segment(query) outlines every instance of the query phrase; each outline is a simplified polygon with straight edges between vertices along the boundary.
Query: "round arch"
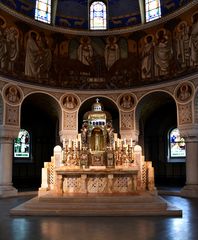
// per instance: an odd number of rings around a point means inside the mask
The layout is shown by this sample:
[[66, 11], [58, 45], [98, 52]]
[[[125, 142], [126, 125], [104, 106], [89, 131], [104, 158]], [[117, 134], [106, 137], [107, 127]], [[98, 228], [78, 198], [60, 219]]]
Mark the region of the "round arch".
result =
[[139, 143], [142, 147], [144, 156], [146, 161], [152, 161], [153, 166], [155, 170], [155, 180], [157, 186], [164, 185], [183, 185], [185, 182], [185, 162], [181, 163], [170, 163], [167, 158], [169, 145], [168, 138], [169, 129], [177, 127], [177, 111], [176, 102], [174, 98], [170, 93], [163, 91], [155, 91], [149, 93], [141, 98], [136, 107], [135, 114], [136, 129], [139, 131]]
[[61, 108], [58, 102], [55, 98], [48, 94], [40, 92], [34, 92], [25, 97], [21, 105], [21, 115], [20, 128], [27, 130], [30, 134], [31, 146], [31, 156], [28, 161], [25, 159], [20, 159], [20, 164], [14, 157], [13, 170], [13, 185], [19, 189], [29, 188], [31, 189], [40, 187], [41, 181], [41, 170], [45, 162], [50, 161], [53, 154], [53, 150], [54, 146], [60, 143], [59, 134], [59, 127], [61, 119]]

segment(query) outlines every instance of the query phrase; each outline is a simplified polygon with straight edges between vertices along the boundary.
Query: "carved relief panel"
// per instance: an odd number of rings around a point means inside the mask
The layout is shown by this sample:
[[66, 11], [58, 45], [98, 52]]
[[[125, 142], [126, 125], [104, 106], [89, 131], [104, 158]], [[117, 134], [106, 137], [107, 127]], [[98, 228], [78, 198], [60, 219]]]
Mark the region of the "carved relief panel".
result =
[[75, 112], [72, 113], [64, 112], [63, 117], [63, 128], [66, 130], [75, 130], [77, 127], [77, 113]]
[[134, 113], [133, 111], [131, 112], [121, 112], [121, 130], [130, 130], [134, 129]]
[[189, 103], [184, 105], [180, 104], [178, 105], [179, 115], [179, 123], [180, 125], [184, 124], [188, 124], [192, 123], [192, 109], [191, 102]]

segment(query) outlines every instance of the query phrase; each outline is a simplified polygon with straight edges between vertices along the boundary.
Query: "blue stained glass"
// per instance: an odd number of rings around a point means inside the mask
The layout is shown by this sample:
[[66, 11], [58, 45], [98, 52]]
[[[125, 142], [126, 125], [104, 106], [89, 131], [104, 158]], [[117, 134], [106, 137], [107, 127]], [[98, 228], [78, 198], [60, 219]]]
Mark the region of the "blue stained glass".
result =
[[98, 1], [94, 1], [90, 6], [90, 29], [93, 30], [105, 30], [106, 28], [106, 5], [102, 2]]
[[37, 0], [36, 3], [35, 15], [35, 19], [46, 23], [50, 23], [51, 21], [51, 0]]
[[157, 19], [161, 17], [161, 13], [160, 0], [145, 0], [146, 16], [146, 22], [147, 22]]
[[21, 129], [18, 135], [18, 136], [14, 141], [14, 157], [17, 158], [29, 158], [30, 156], [30, 136], [29, 132], [24, 129]]
[[181, 137], [180, 134], [179, 130], [176, 128], [174, 129], [170, 132], [169, 142], [170, 146], [170, 157], [172, 158], [185, 157], [186, 155], [186, 148], [184, 138]]

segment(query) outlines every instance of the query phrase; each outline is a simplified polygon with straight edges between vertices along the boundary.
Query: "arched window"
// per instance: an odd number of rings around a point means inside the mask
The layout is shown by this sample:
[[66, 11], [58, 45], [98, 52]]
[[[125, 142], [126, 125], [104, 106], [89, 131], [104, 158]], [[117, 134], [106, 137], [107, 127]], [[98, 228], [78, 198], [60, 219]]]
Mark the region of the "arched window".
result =
[[161, 11], [160, 0], [145, 0], [146, 17], [146, 22], [147, 22], [157, 19], [161, 17]]
[[169, 147], [168, 145], [169, 151], [169, 161], [172, 162], [184, 161], [186, 156], [186, 147], [184, 137], [183, 139], [180, 135], [179, 129], [175, 128], [170, 130], [168, 135]]
[[90, 8], [90, 29], [93, 30], [103, 30], [107, 29], [107, 12], [105, 3], [101, 1], [95, 1], [91, 3]]
[[35, 14], [35, 18], [36, 20], [50, 24], [51, 22], [51, 0], [37, 0], [36, 3]]
[[17, 138], [15, 138], [14, 143], [14, 159], [18, 161], [19, 160], [24, 161], [25, 159], [29, 161], [31, 156], [31, 142], [30, 135], [28, 131], [24, 129], [20, 129], [20, 131]]

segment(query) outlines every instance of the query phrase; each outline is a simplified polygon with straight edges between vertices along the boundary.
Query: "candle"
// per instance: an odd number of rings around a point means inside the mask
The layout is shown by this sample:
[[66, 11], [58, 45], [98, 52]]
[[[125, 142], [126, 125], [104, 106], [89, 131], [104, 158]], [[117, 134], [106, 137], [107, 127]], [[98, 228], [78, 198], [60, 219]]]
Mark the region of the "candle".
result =
[[133, 144], [132, 138], [131, 139], [131, 148]]

